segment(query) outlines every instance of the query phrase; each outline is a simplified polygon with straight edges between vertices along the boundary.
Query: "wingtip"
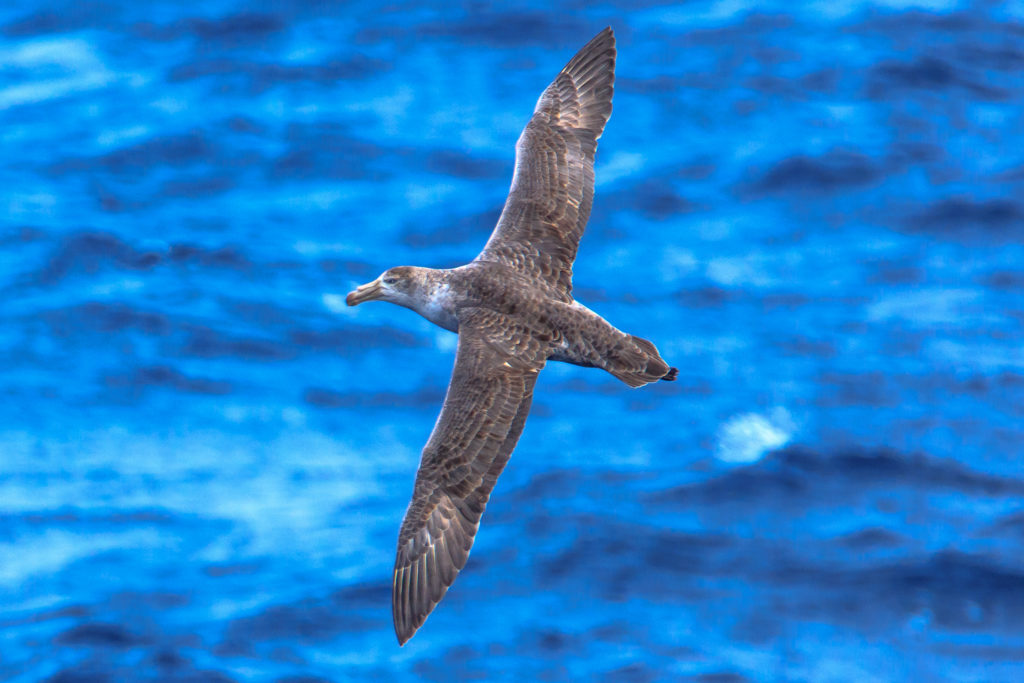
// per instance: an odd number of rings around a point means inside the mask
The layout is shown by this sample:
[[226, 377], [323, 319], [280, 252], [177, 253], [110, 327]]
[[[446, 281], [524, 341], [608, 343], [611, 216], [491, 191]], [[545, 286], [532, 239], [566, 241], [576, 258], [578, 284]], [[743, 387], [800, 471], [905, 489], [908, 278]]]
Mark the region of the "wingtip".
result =
[[589, 48], [601, 43], [608, 42], [610, 46], [614, 49], [615, 41], [615, 36], [614, 31], [611, 26], [607, 26], [591, 38], [580, 52], [585, 52]]
[[405, 621], [404, 617], [394, 616], [393, 622], [395, 634], [399, 647], [402, 647], [411, 640], [425, 622], [426, 618], [438, 603], [436, 601], [430, 608], [427, 613], [418, 619], [414, 618], [409, 621]]
[[395, 634], [399, 647], [403, 647], [413, 636], [418, 631], [418, 626], [413, 626], [409, 623], [402, 621], [401, 622], [397, 616], [393, 622]]

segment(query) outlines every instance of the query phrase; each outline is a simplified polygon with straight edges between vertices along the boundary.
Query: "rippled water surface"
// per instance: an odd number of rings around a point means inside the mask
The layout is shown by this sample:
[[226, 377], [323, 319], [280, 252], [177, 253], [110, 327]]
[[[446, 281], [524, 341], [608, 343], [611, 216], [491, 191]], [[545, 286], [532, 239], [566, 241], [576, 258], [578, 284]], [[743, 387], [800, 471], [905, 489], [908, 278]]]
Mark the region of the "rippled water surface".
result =
[[[842, 2], [534, 3], [517, 7], [319, 2], [55, 2], [0, 6], [0, 359], [0, 679], [7, 681], [191, 681], [508, 680], [697, 681], [1023, 680], [1024, 671], [1024, 152], [1024, 9], [1018, 2]], [[400, 650], [390, 627], [390, 576], [395, 540], [420, 452], [437, 414], [453, 361], [455, 336], [393, 306], [344, 307], [344, 293], [394, 264], [449, 266], [471, 259], [485, 242], [510, 183], [514, 143], [540, 92], [575, 51], [607, 24], [617, 30], [619, 54], [614, 113], [598, 150], [596, 206], [576, 264], [576, 296], [622, 329], [653, 340], [680, 372], [680, 381], [631, 390], [603, 372], [552, 363], [541, 375], [524, 437], [497, 488], [467, 568], [419, 634]]]

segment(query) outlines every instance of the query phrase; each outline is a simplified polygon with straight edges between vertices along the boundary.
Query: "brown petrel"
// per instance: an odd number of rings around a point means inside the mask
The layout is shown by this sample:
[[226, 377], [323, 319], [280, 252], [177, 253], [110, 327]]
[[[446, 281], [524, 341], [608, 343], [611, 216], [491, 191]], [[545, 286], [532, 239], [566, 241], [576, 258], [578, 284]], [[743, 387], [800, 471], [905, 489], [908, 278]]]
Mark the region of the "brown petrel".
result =
[[613, 31], [607, 27], [574, 56], [540, 97], [532, 116], [517, 142], [513, 182], [498, 223], [482, 252], [470, 263], [450, 270], [397, 266], [347, 295], [350, 307], [371, 300], [384, 300], [412, 309], [435, 324], [459, 334], [453, 373], [439, 418], [422, 453], [411, 500], [400, 529], [393, 578], [392, 602], [394, 626], [400, 644], [404, 644], [423, 623], [465, 565], [489, 496], [523, 430], [538, 373], [549, 359], [603, 369], [632, 387], [676, 378], [677, 370], [667, 364], [650, 341], [622, 332], [572, 298], [572, 265], [591, 210], [594, 188], [594, 159], [598, 140], [611, 113], [616, 52]]

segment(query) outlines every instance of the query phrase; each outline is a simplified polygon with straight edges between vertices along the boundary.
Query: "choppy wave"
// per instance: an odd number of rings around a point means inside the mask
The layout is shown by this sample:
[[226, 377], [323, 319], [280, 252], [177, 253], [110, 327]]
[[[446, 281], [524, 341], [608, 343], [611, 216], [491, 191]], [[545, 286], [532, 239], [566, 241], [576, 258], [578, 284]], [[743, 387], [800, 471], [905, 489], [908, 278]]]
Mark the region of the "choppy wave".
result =
[[[68, 3], [0, 8], [0, 209], [0, 347], [7, 362], [0, 380], [0, 680], [13, 681], [682, 680], [1020, 680], [1022, 621], [1024, 349], [1021, 116], [1022, 19], [1011, 4], [935, 2], [743, 3], [536, 5], [498, 11], [465, 6], [280, 3], [260, 9], [220, 0], [195, 8], [176, 3]], [[620, 41], [615, 111], [598, 151], [596, 207], [575, 267], [576, 296], [622, 328], [651, 339], [680, 370], [679, 381], [632, 391], [599, 372], [552, 364], [541, 376], [525, 435], [495, 494], [467, 569], [414, 641], [396, 648], [388, 608], [393, 545], [421, 448], [436, 418], [450, 372], [455, 337], [397, 308], [344, 306], [344, 293], [392, 264], [454, 265], [473, 257], [489, 234], [508, 188], [514, 143], [541, 90], [576, 48], [610, 22]]]

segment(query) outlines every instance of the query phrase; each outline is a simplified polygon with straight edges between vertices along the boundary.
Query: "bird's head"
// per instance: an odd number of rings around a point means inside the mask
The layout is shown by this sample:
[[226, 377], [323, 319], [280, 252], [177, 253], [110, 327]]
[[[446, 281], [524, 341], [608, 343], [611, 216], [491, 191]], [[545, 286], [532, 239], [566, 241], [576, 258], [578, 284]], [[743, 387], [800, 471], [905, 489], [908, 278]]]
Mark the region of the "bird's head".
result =
[[346, 302], [349, 306], [355, 306], [366, 301], [379, 300], [388, 301], [404, 305], [408, 303], [418, 287], [419, 281], [417, 274], [418, 269], [406, 266], [401, 266], [387, 270], [373, 281], [358, 287], [347, 295]]

